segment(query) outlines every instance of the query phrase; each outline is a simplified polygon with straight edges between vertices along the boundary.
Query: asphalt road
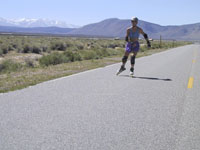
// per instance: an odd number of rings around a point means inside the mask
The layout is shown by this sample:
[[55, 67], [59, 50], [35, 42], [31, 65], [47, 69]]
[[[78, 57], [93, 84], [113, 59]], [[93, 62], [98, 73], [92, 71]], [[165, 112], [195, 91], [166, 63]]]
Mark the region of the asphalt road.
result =
[[196, 44], [173, 49], [142, 58], [136, 59], [135, 76], [134, 78], [129, 77], [129, 72], [130, 62], [127, 62], [127, 70], [118, 76], [114, 75], [119, 68], [120, 64], [113, 65], [54, 80], [43, 83], [21, 90], [4, 94], [0, 94], [0, 150], [200, 150], [200, 45]]

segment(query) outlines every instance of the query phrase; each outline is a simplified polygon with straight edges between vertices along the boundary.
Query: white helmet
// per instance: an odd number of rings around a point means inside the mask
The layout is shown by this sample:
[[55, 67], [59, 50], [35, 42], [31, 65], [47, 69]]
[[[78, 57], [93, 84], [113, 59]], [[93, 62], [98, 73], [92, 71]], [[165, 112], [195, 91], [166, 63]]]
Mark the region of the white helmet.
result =
[[134, 21], [138, 22], [138, 18], [136, 17], [132, 17], [131, 21]]

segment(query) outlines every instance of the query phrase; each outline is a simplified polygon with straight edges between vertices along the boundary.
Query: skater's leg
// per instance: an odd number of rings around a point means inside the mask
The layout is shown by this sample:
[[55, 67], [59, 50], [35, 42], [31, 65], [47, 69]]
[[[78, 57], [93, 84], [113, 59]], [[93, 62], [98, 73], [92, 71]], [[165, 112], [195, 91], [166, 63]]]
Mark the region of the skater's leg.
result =
[[140, 45], [138, 41], [136, 41], [135, 43], [134, 41], [133, 48], [133, 54], [130, 60], [131, 60], [131, 68], [134, 68], [135, 63], [135, 59], [140, 48]]
[[122, 59], [122, 66], [124, 67], [127, 61], [129, 54], [129, 52], [127, 50], [124, 54], [123, 58]]
[[124, 71], [125, 69], [126, 71], [125, 65], [127, 61], [129, 54], [130, 53], [126, 51], [124, 54], [124, 55], [122, 59], [122, 64], [118, 72], [117, 71], [117, 75]]
[[134, 73], [134, 68], [135, 62], [135, 58], [137, 54], [137, 52], [133, 52], [133, 55], [132, 55], [130, 60], [131, 64], [130, 73], [131, 77]]
[[130, 61], [131, 61], [131, 68], [134, 68], [136, 55], [137, 55], [137, 52], [133, 52], [133, 56], [132, 54]]
[[117, 71], [117, 75], [118, 75], [125, 70], [126, 70], [125, 65], [127, 61], [129, 55], [131, 51], [131, 44], [129, 43], [127, 43], [125, 50], [124, 56], [123, 56], [122, 60], [122, 64], [118, 72]]

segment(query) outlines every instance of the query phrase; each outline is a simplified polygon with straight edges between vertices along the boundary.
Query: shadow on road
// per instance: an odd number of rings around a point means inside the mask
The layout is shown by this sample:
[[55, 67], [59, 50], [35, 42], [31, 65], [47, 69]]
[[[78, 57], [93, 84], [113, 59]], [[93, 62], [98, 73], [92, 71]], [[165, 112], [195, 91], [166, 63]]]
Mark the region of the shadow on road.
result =
[[168, 81], [172, 81], [172, 79], [165, 79], [152, 77], [145, 77], [133, 76], [133, 77], [129, 75], [118, 75], [121, 77], [127, 77], [131, 78], [129, 77], [134, 78], [144, 79], [151, 80], [157, 80]]

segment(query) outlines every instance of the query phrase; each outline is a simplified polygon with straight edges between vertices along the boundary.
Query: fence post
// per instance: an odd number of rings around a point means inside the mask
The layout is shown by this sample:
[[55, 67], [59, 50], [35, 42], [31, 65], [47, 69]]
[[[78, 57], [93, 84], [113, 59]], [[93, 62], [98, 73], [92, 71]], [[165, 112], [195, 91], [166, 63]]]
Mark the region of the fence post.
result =
[[160, 34], [160, 48], [162, 48], [162, 36]]

